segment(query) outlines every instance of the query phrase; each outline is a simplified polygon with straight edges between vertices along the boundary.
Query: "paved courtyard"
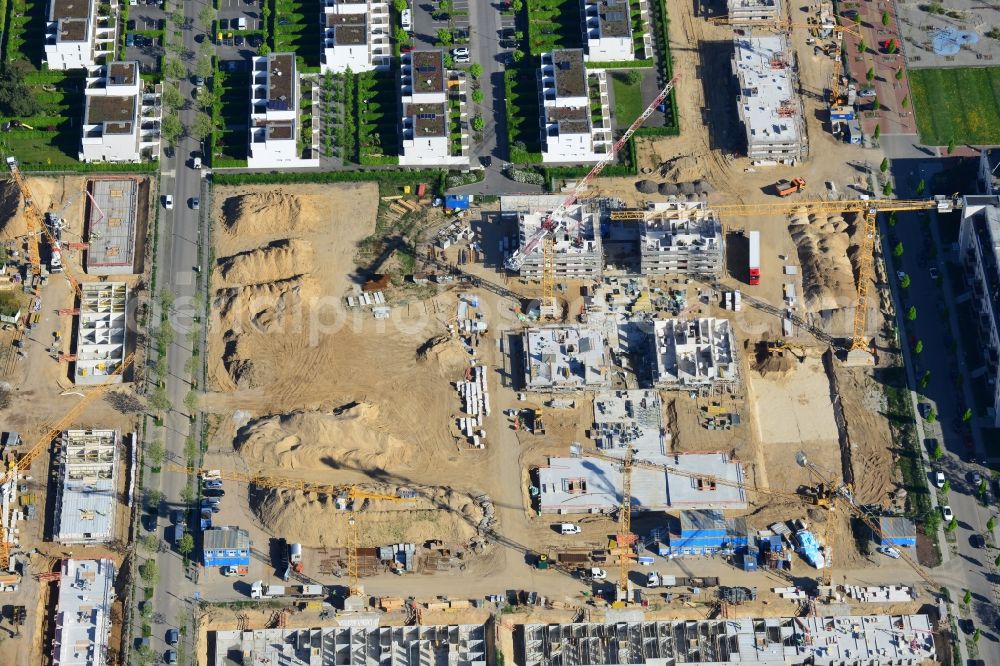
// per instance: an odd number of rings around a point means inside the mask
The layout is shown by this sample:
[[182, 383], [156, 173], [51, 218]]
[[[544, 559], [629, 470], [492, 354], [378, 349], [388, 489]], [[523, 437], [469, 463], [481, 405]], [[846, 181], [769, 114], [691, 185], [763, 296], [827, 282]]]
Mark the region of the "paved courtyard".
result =
[[[903, 40], [903, 48], [909, 68], [928, 68], [1000, 65], [1000, 41], [985, 35], [992, 30], [1000, 28], [1000, 5], [993, 5], [974, 0], [948, 0], [944, 5], [931, 0], [925, 0], [918, 2], [896, 2]], [[933, 48], [933, 39], [936, 34], [947, 44], [959, 48], [955, 55], [938, 55]], [[958, 44], [967, 39], [976, 43]], [[945, 30], [948, 34], [938, 34]]]

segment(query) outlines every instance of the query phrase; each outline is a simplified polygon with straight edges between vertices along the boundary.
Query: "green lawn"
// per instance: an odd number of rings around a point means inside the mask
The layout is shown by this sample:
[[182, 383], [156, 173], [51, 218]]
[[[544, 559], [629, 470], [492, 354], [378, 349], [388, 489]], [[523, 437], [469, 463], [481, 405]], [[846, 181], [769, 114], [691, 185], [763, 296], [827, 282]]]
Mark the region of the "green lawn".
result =
[[942, 146], [953, 140], [957, 144], [1000, 144], [1000, 67], [985, 68], [929, 69], [910, 70], [909, 77], [913, 105], [921, 141], [927, 145]]
[[274, 36], [275, 52], [295, 52], [301, 65], [313, 69], [318, 68], [320, 64], [320, 47], [321, 33], [315, 17], [321, 15], [321, 2], [317, 0], [276, 0], [275, 5], [277, 18], [273, 19], [275, 35]]
[[645, 110], [641, 90], [641, 83], [633, 85], [628, 83], [626, 73], [619, 72], [611, 74], [613, 99], [614, 103], [614, 119], [617, 125], [626, 127]]

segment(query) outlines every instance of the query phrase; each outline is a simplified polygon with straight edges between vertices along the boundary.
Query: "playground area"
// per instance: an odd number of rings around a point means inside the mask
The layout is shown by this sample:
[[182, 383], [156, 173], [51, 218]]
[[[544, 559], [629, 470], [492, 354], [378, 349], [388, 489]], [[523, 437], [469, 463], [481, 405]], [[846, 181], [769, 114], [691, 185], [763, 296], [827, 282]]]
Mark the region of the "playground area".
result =
[[905, 55], [908, 68], [934, 68], [1000, 65], [1000, 40], [989, 36], [992, 31], [997, 30], [1000, 37], [1000, 6], [967, 0], [952, 0], [945, 4], [935, 2], [919, 3], [900, 3], [896, 4], [903, 43], [902, 51]]

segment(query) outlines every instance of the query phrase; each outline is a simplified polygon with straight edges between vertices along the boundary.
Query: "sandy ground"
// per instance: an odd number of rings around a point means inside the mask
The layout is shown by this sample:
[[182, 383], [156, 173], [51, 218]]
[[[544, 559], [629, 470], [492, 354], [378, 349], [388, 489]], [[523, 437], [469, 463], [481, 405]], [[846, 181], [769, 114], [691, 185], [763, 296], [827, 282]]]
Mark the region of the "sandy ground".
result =
[[750, 374], [750, 395], [754, 397], [757, 430], [759, 439], [770, 444], [793, 444], [799, 442], [826, 441], [837, 441], [837, 430], [830, 399], [830, 386], [821, 359], [806, 356], [806, 360], [784, 376]]

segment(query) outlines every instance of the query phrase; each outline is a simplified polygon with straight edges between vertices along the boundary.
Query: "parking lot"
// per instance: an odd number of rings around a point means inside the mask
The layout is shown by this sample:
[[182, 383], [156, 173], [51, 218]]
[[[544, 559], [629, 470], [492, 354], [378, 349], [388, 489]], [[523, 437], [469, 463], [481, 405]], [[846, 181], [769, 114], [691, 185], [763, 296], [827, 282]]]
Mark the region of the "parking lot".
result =
[[260, 0], [220, 0], [217, 29], [214, 39], [217, 45], [217, 52], [221, 61], [248, 58], [254, 55], [257, 49], [263, 43], [265, 27]]
[[412, 35], [414, 48], [434, 48], [438, 38], [438, 31], [453, 26], [453, 34], [457, 44], [470, 37], [469, 6], [469, 0], [454, 0], [450, 19], [442, 17], [441, 21], [433, 16], [437, 8], [437, 2], [414, 3], [412, 9], [413, 30]]
[[125, 25], [126, 59], [138, 61], [142, 73], [158, 71], [159, 61], [164, 52], [162, 45], [163, 35], [168, 19], [166, 13], [163, 9], [161, 0], [139, 0], [138, 4], [129, 6], [128, 20]]

